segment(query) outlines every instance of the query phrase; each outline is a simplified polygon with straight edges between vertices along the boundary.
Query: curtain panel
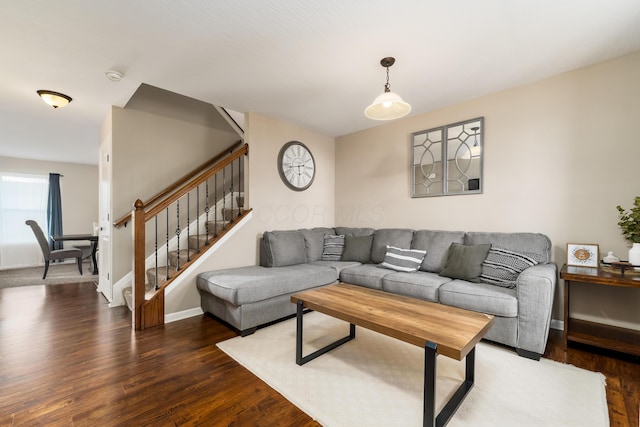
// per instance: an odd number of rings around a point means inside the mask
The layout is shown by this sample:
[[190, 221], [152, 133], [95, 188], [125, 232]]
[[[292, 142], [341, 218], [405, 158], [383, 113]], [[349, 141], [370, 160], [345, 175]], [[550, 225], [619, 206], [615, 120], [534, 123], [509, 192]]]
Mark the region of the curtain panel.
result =
[[63, 249], [63, 242], [54, 242], [51, 238], [52, 235], [63, 235], [62, 216], [62, 207], [60, 185], [60, 174], [54, 173], [49, 173], [49, 186], [47, 210], [48, 235], [50, 246], [52, 250]]

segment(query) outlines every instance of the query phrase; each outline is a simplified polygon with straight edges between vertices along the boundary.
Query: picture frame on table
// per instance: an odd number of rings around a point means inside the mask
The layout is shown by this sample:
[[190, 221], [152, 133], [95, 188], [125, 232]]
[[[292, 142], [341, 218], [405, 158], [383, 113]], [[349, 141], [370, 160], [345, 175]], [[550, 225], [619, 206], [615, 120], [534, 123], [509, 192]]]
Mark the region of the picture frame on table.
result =
[[576, 266], [597, 268], [599, 264], [599, 244], [570, 243], [567, 243], [567, 266]]

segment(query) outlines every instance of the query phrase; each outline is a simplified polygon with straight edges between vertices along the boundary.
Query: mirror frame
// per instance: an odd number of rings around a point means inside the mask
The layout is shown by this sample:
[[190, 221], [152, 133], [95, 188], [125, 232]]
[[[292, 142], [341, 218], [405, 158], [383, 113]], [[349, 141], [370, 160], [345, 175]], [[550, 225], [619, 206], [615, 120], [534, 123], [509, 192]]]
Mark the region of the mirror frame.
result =
[[[416, 198], [456, 195], [483, 194], [483, 164], [485, 148], [484, 139], [484, 117], [475, 118], [417, 132], [411, 133], [411, 162], [410, 166], [411, 182], [411, 197]], [[426, 192], [416, 192], [419, 185], [424, 186]], [[477, 168], [477, 173], [467, 175], [472, 167]], [[447, 153], [447, 161], [442, 162], [442, 153]], [[453, 189], [455, 185], [462, 186], [462, 190]], [[424, 163], [425, 157], [430, 158], [431, 162]], [[474, 167], [473, 158], [478, 160]], [[466, 182], [459, 180], [466, 177]], [[451, 178], [451, 173], [457, 174]], [[416, 177], [420, 174], [420, 180]]]

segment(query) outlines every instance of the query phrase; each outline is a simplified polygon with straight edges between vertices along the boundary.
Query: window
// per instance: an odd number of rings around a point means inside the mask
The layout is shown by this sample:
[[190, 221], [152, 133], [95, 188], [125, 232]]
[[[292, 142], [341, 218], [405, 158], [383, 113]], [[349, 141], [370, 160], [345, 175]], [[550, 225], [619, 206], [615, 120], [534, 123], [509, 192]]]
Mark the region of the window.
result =
[[42, 253], [30, 227], [24, 224], [27, 219], [35, 220], [47, 235], [46, 215], [48, 192], [48, 175], [25, 174], [0, 172], [0, 268], [35, 265], [42, 263]]

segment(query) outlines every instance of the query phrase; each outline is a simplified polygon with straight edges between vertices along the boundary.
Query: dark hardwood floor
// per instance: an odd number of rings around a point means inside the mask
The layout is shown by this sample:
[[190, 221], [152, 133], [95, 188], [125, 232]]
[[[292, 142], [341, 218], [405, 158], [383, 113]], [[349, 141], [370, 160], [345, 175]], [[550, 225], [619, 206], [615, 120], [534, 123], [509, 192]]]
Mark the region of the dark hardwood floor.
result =
[[[0, 426], [145, 426], [193, 426], [319, 426], [276, 392], [217, 348], [215, 343], [235, 336], [234, 332], [207, 316], [200, 316], [135, 333], [130, 328], [130, 312], [123, 307], [111, 309], [92, 283], [0, 288]], [[611, 426], [637, 426], [640, 397], [640, 359], [600, 352], [595, 349], [571, 347], [566, 354], [562, 349], [559, 331], [552, 331], [546, 357], [603, 373], [607, 378], [607, 395]]]

